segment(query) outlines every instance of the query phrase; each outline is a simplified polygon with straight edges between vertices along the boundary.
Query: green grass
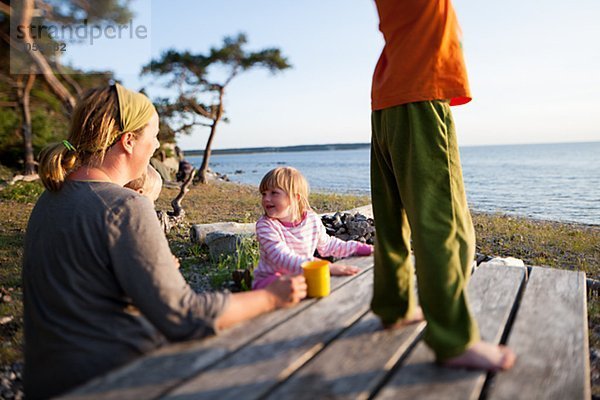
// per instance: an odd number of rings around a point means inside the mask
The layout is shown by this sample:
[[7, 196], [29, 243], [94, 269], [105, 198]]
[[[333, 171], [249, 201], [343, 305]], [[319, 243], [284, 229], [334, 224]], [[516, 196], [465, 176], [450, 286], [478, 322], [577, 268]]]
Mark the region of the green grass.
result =
[[[251, 282], [254, 268], [257, 264], [259, 259], [259, 249], [258, 242], [253, 238], [248, 237], [243, 239], [236, 244], [236, 250], [235, 254], [230, 254], [222, 256], [217, 260], [213, 260], [213, 264], [216, 265], [212, 274], [210, 277], [213, 288], [218, 289], [227, 288], [231, 288], [231, 281], [233, 281], [234, 289], [238, 289], [242, 291], [246, 291], [251, 289]], [[249, 280], [247, 281], [240, 276], [237, 278], [233, 277], [236, 272], [239, 274], [247, 273]]]
[[35, 203], [37, 199], [41, 194], [44, 190], [44, 188], [40, 182], [36, 181], [37, 182], [16, 182], [15, 184], [7, 186], [0, 192], [0, 198], [6, 200], [11, 200], [20, 203]]
[[477, 251], [483, 254], [493, 255], [505, 257], [510, 256], [523, 259], [526, 265], [549, 266], [562, 269], [584, 271], [589, 278], [600, 279], [600, 227], [532, 220], [502, 215], [479, 214], [475, 213], [473, 217], [477, 238]]
[[22, 307], [21, 264], [26, 223], [32, 208], [32, 204], [24, 204], [13, 201], [6, 201], [0, 200], [0, 212], [2, 216], [2, 222], [0, 226], [0, 297], [0, 317], [13, 318], [10, 322], [0, 325], [0, 367], [20, 359], [23, 341], [22, 320], [23, 311]]

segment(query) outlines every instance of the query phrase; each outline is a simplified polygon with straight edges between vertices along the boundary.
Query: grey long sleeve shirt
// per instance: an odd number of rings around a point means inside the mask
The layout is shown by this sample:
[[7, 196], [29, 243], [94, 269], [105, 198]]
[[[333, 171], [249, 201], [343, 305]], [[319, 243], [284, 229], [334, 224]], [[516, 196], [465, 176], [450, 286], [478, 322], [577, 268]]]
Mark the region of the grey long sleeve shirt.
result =
[[195, 293], [179, 273], [150, 201], [134, 192], [111, 183], [67, 181], [59, 192], [45, 192], [40, 198], [31, 215], [26, 235], [23, 262], [24, 317], [25, 327], [25, 391], [28, 398], [47, 397], [61, 393], [158, 347], [166, 341], [177, 341], [203, 337], [215, 333], [214, 321], [226, 306], [228, 293]]

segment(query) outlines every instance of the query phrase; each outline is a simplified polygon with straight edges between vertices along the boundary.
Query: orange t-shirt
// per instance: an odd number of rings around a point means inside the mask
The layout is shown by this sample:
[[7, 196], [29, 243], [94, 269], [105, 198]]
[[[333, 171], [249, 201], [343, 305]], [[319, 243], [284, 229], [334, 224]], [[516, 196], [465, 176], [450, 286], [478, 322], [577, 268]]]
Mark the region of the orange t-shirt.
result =
[[372, 110], [378, 110], [411, 102], [449, 99], [451, 105], [467, 104], [471, 99], [466, 69], [462, 52], [460, 38], [461, 32], [451, 0], [376, 0], [380, 21], [379, 29], [383, 34], [386, 43], [375, 69], [372, 87]]

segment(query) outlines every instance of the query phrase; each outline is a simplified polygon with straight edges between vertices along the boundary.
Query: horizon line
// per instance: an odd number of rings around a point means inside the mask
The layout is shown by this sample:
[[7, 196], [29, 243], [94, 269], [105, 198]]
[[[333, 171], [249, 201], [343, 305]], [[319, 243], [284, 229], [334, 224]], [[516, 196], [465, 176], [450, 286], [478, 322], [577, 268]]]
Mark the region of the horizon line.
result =
[[[281, 150], [302, 149], [308, 151], [316, 148], [337, 147], [363, 147], [370, 146], [370, 142], [355, 142], [353, 143], [336, 143], [314, 144], [302, 144], [283, 146], [263, 146], [236, 148], [224, 148], [212, 149], [211, 153], [215, 154], [224, 152], [229, 153], [241, 152], [245, 153], [260, 152], [286, 152]], [[583, 140], [581, 141], [549, 142], [508, 143], [484, 144], [473, 144], [459, 145], [460, 148], [465, 147], [487, 147], [510, 146], [545, 145], [573, 144], [596, 143], [600, 143], [600, 140]], [[205, 149], [182, 149], [182, 151], [192, 153], [203, 153]]]

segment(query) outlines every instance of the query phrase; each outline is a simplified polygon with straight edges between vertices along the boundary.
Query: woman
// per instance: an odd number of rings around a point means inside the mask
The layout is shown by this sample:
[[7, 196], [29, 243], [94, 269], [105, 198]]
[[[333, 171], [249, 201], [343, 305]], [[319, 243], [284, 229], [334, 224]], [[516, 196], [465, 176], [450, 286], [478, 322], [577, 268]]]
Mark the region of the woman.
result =
[[25, 323], [25, 391], [28, 398], [43, 398], [57, 395], [154, 349], [168, 341], [188, 340], [214, 334], [218, 330], [268, 311], [296, 303], [307, 294], [303, 277], [280, 280], [262, 291], [242, 293], [210, 293], [196, 294], [181, 277], [150, 200], [122, 186], [143, 174], [153, 153], [158, 147], [158, 116], [152, 104], [144, 95], [130, 91], [117, 84], [87, 91], [74, 110], [68, 141], [47, 147], [41, 154], [39, 173], [46, 188], [32, 212], [26, 234], [23, 264], [24, 317]]

